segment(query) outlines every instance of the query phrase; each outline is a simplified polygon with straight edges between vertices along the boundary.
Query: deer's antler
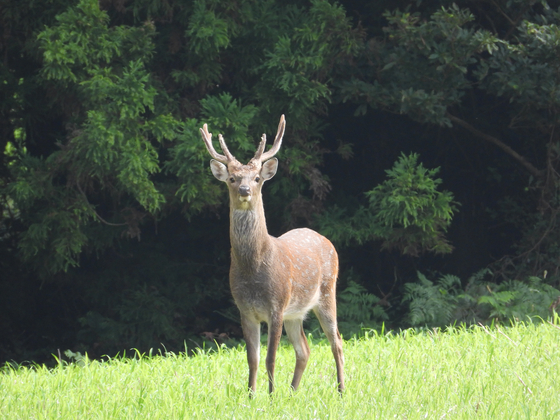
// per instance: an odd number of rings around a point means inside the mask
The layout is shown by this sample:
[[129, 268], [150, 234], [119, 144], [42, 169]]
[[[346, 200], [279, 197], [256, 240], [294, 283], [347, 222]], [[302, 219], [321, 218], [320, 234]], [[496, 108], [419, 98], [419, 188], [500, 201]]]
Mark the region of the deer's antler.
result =
[[223, 138], [221, 134], [219, 134], [219, 139], [220, 145], [225, 155], [220, 154], [216, 152], [213, 146], [212, 141], [212, 134], [208, 130], [207, 124], [204, 124], [200, 131], [205, 144], [208, 151], [211, 156], [216, 160], [222, 163], [227, 165], [231, 161], [235, 160], [235, 158], [229, 151]]
[[[264, 162], [275, 156], [278, 152], [281, 146], [286, 124], [284, 115], [282, 114], [275, 139], [271, 149], [265, 153], [264, 151], [266, 144], [266, 134], [262, 135], [261, 141], [255, 154], [255, 155], [251, 161]], [[204, 124], [200, 131], [209, 154], [216, 160], [226, 165], [230, 162], [237, 160], [230, 152], [221, 134], [219, 134], [219, 142], [224, 155], [218, 153], [214, 148], [212, 142], [212, 135], [208, 130], [207, 124]]]
[[265, 153], [263, 153], [265, 148], [266, 142], [266, 134], [263, 134], [258, 148], [253, 160], [263, 162], [270, 159], [275, 156], [278, 152], [281, 146], [286, 124], [284, 115], [282, 115], [279, 124], [276, 136], [273, 145], [271, 149]]

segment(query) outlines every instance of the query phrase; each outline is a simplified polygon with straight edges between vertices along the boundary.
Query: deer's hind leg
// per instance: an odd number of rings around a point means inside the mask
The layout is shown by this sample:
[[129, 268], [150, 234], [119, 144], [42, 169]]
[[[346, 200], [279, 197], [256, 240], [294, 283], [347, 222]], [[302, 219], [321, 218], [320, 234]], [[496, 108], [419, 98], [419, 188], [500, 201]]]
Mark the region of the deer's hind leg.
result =
[[293, 390], [297, 389], [306, 366], [310, 355], [310, 351], [303, 327], [303, 321], [299, 319], [284, 320], [284, 326], [287, 335], [294, 348], [296, 355], [296, 362], [293, 379], [291, 386]]
[[323, 296], [322, 300], [316, 308], [314, 308], [314, 312], [318, 319], [324, 332], [330, 343], [332, 352], [336, 363], [338, 387], [339, 392], [342, 393], [345, 387], [344, 382], [344, 359], [342, 345], [342, 340], [337, 327], [336, 308], [336, 302], [334, 294], [330, 296]]

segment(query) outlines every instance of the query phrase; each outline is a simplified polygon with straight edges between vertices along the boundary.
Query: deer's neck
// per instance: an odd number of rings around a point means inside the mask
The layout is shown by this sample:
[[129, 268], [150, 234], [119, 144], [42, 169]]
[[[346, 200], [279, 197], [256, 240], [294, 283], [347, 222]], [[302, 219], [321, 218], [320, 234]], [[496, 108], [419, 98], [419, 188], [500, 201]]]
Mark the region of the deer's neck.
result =
[[251, 271], [262, 263], [264, 254], [271, 248], [271, 240], [267, 230], [263, 205], [260, 203], [253, 208], [244, 210], [231, 208], [230, 215], [230, 237], [232, 249], [232, 261], [240, 267]]

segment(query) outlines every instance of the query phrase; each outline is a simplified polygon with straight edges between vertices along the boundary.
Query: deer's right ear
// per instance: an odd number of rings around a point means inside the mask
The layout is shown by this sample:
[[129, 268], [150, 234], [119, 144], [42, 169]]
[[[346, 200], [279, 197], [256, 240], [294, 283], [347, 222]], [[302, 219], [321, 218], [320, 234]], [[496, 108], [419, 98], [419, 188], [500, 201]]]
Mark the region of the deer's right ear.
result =
[[211, 170], [214, 176], [219, 180], [224, 182], [228, 179], [229, 175], [227, 168], [225, 165], [213, 159], [210, 162], [210, 164]]

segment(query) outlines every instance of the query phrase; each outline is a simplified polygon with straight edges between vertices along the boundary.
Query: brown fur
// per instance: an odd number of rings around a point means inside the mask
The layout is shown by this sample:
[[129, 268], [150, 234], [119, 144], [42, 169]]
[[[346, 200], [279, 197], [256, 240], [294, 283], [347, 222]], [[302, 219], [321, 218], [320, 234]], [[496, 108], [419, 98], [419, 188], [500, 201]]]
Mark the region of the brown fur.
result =
[[247, 347], [249, 370], [249, 389], [252, 394], [256, 391], [256, 378], [259, 360], [260, 336], [260, 324], [265, 321], [268, 325], [268, 347], [266, 361], [270, 393], [274, 388], [274, 374], [276, 353], [282, 332], [282, 323], [296, 353], [296, 364], [291, 386], [294, 390], [298, 387], [310, 353], [302, 322], [309, 310], [314, 310], [329, 341], [336, 362], [338, 386], [340, 392], [344, 391], [344, 385], [342, 341], [337, 327], [336, 312], [336, 283], [338, 272], [338, 258], [335, 248], [327, 238], [309, 229], [294, 229], [277, 238], [270, 236], [267, 230], [261, 191], [263, 183], [275, 175], [278, 161], [272, 158], [280, 146], [285, 124], [283, 115], [272, 150], [263, 154], [265, 135], [255, 156], [247, 165], [242, 165], [229, 152], [220, 135], [220, 142], [225, 155], [218, 154], [212, 146], [211, 135], [205, 125], [201, 132], [209, 152], [215, 158], [210, 165], [216, 178], [227, 183], [230, 197], [230, 228], [231, 252], [230, 282], [231, 292], [240, 311], [243, 331]]

